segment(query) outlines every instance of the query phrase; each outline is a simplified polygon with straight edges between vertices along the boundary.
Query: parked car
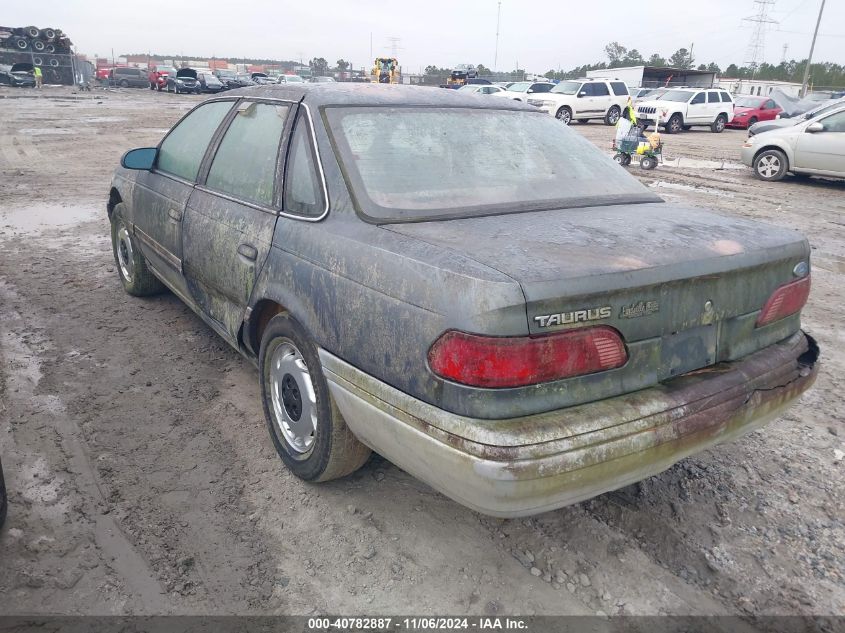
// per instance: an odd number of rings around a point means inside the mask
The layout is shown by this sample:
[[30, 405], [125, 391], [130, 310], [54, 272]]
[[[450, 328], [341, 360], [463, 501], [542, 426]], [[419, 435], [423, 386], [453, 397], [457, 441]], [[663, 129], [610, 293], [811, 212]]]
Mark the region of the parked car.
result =
[[464, 80], [478, 77], [478, 72], [476, 67], [471, 64], [458, 64], [450, 73], [452, 80]]
[[117, 67], [109, 70], [108, 79], [109, 86], [118, 86], [122, 88], [148, 88], [150, 83], [147, 71], [139, 68], [121, 67]]
[[201, 83], [198, 79], [198, 75], [197, 71], [191, 68], [182, 68], [177, 70], [175, 74], [168, 76], [166, 82], [166, 90], [167, 92], [200, 94], [202, 89]]
[[627, 104], [629, 97], [628, 89], [623, 81], [596, 79], [563, 80], [552, 87], [550, 91], [540, 97], [529, 98], [528, 103], [537, 107], [567, 125], [574, 119], [584, 124], [592, 119], [600, 119], [609, 125], [615, 125]]
[[810, 290], [809, 243], [794, 231], [664, 202], [585, 138], [526, 104], [422, 87], [338, 84], [332, 91], [296, 86], [256, 87], [213, 97], [186, 114], [156, 147], [129, 150], [115, 171], [107, 206], [118, 278], [128, 293], [139, 297], [170, 288], [231, 345], [256, 363], [269, 435], [284, 464], [302, 480], [325, 481], [356, 471], [373, 450], [462, 504], [496, 516], [522, 516], [574, 503], [658, 473], [680, 459], [764, 425], [810, 386], [818, 373], [818, 346], [800, 330], [800, 313]]
[[707, 126], [715, 133], [721, 133], [733, 119], [734, 105], [733, 100], [727, 91], [716, 89], [682, 88], [671, 88], [654, 98], [640, 101], [635, 106], [637, 119], [649, 125], [657, 125], [664, 128], [667, 133], [677, 133], [695, 126]]
[[845, 178], [845, 105], [841, 105], [834, 110], [789, 127], [769, 131], [749, 137], [742, 147], [741, 156], [743, 164], [752, 167], [755, 176], [765, 181], [779, 181], [789, 173], [795, 174]]
[[767, 121], [774, 120], [782, 110], [771, 98], [767, 97], [741, 96], [737, 96], [734, 101], [734, 119], [727, 124], [728, 127], [746, 129], [753, 125], [759, 121]]
[[155, 69], [149, 72], [148, 77], [150, 84], [150, 89], [161, 91], [166, 89], [167, 85], [167, 77], [176, 73], [176, 69], [172, 67], [156, 67]]
[[475, 84], [467, 84], [458, 88], [459, 91], [471, 94], [491, 95], [504, 92], [504, 88], [495, 85]]
[[251, 80], [253, 84], [260, 85], [264, 85], [272, 83], [276, 83], [266, 73], [260, 72], [254, 72], [249, 75]]
[[277, 79], [277, 83], [282, 84], [291, 84], [295, 83], [298, 84], [305, 83], [305, 80], [301, 77], [297, 75], [280, 75]]
[[7, 491], [5, 485], [4, 476], [2, 466], [2, 462], [0, 462], [0, 529], [4, 525], [7, 514], [8, 504]]
[[235, 72], [226, 70], [214, 70], [213, 73], [221, 82], [223, 84], [224, 90], [234, 89], [244, 87], [237, 78], [237, 74]]
[[0, 85], [7, 85], [11, 87], [35, 87], [36, 83], [33, 73], [33, 68], [32, 64], [18, 63], [17, 64], [0, 66]]
[[549, 82], [515, 82], [509, 86], [506, 90], [496, 93], [494, 96], [512, 99], [518, 101], [527, 101], [530, 95], [546, 93], [550, 92], [556, 85]]
[[812, 119], [819, 115], [832, 111], [845, 104], [845, 99], [839, 99], [831, 102], [827, 102], [813, 109], [794, 117], [785, 117], [781, 112], [773, 121], [761, 121], [749, 127], [748, 131], [749, 137], [763, 132], [792, 126]]
[[209, 71], [201, 71], [197, 73], [197, 79], [200, 85], [201, 92], [212, 93], [216, 93], [224, 90], [224, 85], [214, 74]]
[[311, 83], [332, 83], [336, 81], [333, 77], [323, 76], [315, 76], [308, 81]]
[[250, 74], [242, 73], [236, 74], [234, 79], [237, 87], [249, 87], [257, 85]]

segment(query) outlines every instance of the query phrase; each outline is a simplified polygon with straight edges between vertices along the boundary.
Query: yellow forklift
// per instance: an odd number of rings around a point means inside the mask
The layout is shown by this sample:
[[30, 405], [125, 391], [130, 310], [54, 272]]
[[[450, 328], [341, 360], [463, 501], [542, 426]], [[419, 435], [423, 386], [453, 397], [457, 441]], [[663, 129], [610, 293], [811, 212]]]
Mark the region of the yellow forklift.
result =
[[376, 58], [374, 64], [371, 75], [371, 79], [372, 83], [399, 84], [400, 68], [396, 58]]

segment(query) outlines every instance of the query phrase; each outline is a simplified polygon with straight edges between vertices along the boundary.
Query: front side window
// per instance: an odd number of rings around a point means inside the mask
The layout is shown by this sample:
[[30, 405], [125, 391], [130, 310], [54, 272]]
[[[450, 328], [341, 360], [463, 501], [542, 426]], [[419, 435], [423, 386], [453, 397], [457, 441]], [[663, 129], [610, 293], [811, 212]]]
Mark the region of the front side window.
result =
[[845, 111], [842, 111], [827, 117], [821, 120], [825, 132], [845, 132]]
[[617, 202], [653, 202], [661, 200], [620, 169], [589, 141], [546, 114], [522, 111], [464, 108], [369, 107], [329, 107], [325, 109], [337, 154], [343, 166], [359, 212], [374, 222], [397, 222], [446, 217], [463, 217]]
[[203, 104], [194, 110], [169, 133], [160, 146], [156, 165], [157, 169], [192, 182], [195, 180], [205, 152], [213, 135], [232, 106], [233, 101], [222, 101]]
[[259, 103], [246, 103], [241, 106], [226, 132], [213, 160], [206, 182], [207, 187], [250, 201], [270, 206], [274, 203], [274, 185], [276, 178], [279, 148], [286, 119], [290, 109], [287, 105]]
[[591, 89], [589, 93], [592, 96], [607, 96], [610, 94], [608, 88], [606, 84], [602, 82], [603, 83], [598, 83], [588, 84], [589, 88]]
[[305, 116], [299, 116], [296, 122], [290, 145], [290, 150], [286, 170], [284, 204], [285, 212], [311, 217], [319, 217], [325, 209], [325, 205], [317, 163], [311, 140], [311, 134], [309, 122]]

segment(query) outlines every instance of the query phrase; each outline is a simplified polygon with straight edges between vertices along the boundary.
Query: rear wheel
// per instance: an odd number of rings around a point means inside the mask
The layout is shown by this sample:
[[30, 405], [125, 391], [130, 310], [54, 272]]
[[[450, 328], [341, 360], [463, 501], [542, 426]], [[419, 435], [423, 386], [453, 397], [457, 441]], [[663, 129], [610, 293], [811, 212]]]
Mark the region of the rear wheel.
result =
[[571, 109], [567, 106], [562, 106], [557, 112], [555, 116], [557, 119], [566, 125], [570, 125], [572, 118], [572, 113]]
[[727, 117], [723, 114], [719, 114], [711, 126], [711, 131], [714, 133], [721, 133], [725, 129], [727, 122]]
[[129, 83], [126, 79], [122, 80], [118, 83], [119, 87], [123, 88], [127, 88], [129, 87]]
[[760, 153], [754, 158], [753, 167], [755, 176], [764, 181], [779, 181], [786, 175], [788, 168], [788, 160], [785, 154], [779, 150], [773, 149], [769, 149]]
[[120, 202], [112, 212], [111, 231], [114, 258], [118, 269], [118, 274], [125, 291], [129, 294], [135, 296], [146, 296], [156, 294], [163, 291], [165, 287], [148, 268], [145, 258], [138, 248], [134, 237], [130, 232], [129, 227], [124, 218], [124, 205]]
[[265, 417], [274, 446], [285, 465], [298, 477], [307, 481], [325, 481], [345, 476], [360, 468], [370, 455], [370, 449], [360, 442], [348, 428], [331, 396], [323, 374], [316, 347], [303, 327], [289, 315], [283, 313], [272, 318], [263, 333], [259, 356], [260, 380]]
[[643, 156], [640, 162], [640, 167], [645, 170], [650, 170], [654, 169], [657, 165], [657, 159], [653, 157], [649, 156]]
[[615, 125], [618, 121], [621, 115], [621, 110], [618, 106], [614, 105], [606, 113], [604, 121], [606, 125]]

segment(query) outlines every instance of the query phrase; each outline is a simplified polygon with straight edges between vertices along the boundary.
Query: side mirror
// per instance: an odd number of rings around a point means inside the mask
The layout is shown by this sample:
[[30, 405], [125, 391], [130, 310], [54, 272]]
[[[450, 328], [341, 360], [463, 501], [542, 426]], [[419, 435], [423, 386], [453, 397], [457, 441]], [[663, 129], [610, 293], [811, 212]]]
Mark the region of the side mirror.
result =
[[534, 89], [529, 88], [527, 91], [528, 94], [530, 94], [534, 93]]
[[806, 127], [805, 131], [810, 133], [814, 133], [823, 132], [825, 128], [823, 124], [819, 122], [813, 122]]
[[151, 170], [155, 164], [158, 152], [158, 148], [140, 148], [130, 150], [124, 154], [121, 160], [121, 166], [127, 169], [140, 170]]
[[584, 97], [588, 94], [587, 93], [586, 91], [582, 91], [578, 93], [578, 96], [579, 98]]

